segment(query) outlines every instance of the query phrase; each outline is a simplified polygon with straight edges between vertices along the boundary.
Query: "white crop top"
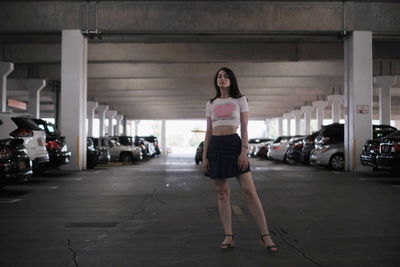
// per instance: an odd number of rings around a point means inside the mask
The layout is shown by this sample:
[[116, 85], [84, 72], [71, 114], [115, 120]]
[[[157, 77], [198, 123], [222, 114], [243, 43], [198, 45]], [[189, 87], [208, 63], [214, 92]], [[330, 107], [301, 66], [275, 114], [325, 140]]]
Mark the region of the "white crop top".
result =
[[240, 123], [240, 112], [248, 112], [249, 110], [248, 103], [246, 98], [247, 97], [243, 96], [239, 98], [233, 98], [231, 97], [223, 99], [217, 98], [211, 104], [209, 100], [206, 105], [206, 116], [211, 118], [213, 127], [223, 125], [230, 125], [234, 126], [239, 127]]

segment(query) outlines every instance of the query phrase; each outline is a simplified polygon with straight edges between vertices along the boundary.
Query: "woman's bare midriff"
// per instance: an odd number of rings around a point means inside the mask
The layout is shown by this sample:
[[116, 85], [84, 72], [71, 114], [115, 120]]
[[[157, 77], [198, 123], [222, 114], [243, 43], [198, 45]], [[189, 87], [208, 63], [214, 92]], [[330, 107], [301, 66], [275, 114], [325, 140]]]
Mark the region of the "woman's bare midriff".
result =
[[237, 131], [238, 127], [230, 125], [219, 125], [221, 126], [216, 126], [212, 128], [212, 135], [219, 135], [217, 136], [224, 135], [235, 134]]

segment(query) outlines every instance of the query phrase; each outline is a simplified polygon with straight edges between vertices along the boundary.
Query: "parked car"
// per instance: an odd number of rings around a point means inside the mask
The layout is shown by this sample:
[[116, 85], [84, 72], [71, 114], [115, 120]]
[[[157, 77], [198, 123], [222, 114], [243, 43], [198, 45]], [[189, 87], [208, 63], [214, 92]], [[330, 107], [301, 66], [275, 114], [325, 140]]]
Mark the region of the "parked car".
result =
[[311, 152], [314, 150], [315, 146], [315, 138], [318, 136], [319, 132], [318, 130], [310, 135], [306, 136], [303, 140], [303, 145], [301, 153], [301, 162], [304, 164], [309, 164]]
[[301, 159], [303, 144], [304, 137], [300, 138], [296, 138], [291, 141], [290, 140], [289, 146], [286, 153], [286, 160], [289, 164], [293, 164], [297, 163], [301, 161]]
[[376, 156], [376, 160], [378, 168], [383, 169], [389, 170], [394, 173], [400, 174], [400, 130], [393, 133], [383, 138], [382, 138], [378, 155]]
[[24, 115], [5, 112], [6, 113], [0, 113], [0, 139], [4, 139], [12, 137], [16, 138], [20, 138], [24, 140], [24, 146], [30, 159], [33, 161], [33, 171], [35, 172], [42, 169], [46, 166], [49, 161], [49, 155], [45, 145], [46, 141], [46, 135], [44, 131], [34, 122], [33, 118], [28, 115]]
[[260, 149], [265, 143], [266, 142], [271, 141], [271, 139], [267, 138], [250, 138], [248, 142], [249, 144], [248, 155], [252, 157], [256, 157], [257, 156]]
[[91, 137], [87, 137], [87, 168], [90, 169], [94, 168], [97, 164], [108, 164], [110, 161], [110, 154], [106, 149], [96, 148], [94, 145], [93, 138]]
[[[150, 148], [155, 146], [152, 144], [144, 139], [143, 137], [135, 136], [134, 139], [134, 145], [137, 147], [141, 148], [142, 153], [144, 158], [149, 157], [151, 153], [149, 152], [153, 149]], [[155, 149], [152, 150], [154, 151], [153, 153], [155, 154]]]
[[269, 149], [269, 147], [273, 140], [271, 139], [268, 141], [260, 143], [260, 146], [256, 155], [258, 157], [265, 159], [267, 158], [267, 154]]
[[32, 119], [38, 125], [40, 129], [44, 130], [46, 134], [46, 145], [47, 151], [49, 155], [50, 160], [47, 167], [52, 168], [69, 163], [71, 156], [71, 151], [69, 151], [66, 144], [65, 137], [61, 135], [59, 131], [54, 124], [41, 119]]
[[19, 138], [9, 138], [7, 139], [1, 139], [0, 142], [0, 188], [8, 184], [16, 182], [20, 182], [25, 180], [29, 178], [32, 174], [32, 163], [23, 144], [24, 144], [24, 140]]
[[[344, 151], [344, 124], [333, 123], [329, 125], [323, 126], [320, 131], [319, 134], [315, 140], [316, 143], [315, 148], [311, 155], [310, 159], [310, 163], [314, 165], [325, 165], [335, 170], [340, 170], [344, 169], [345, 164]], [[375, 138], [381, 137], [389, 132], [393, 132], [394, 130], [391, 126], [385, 125], [373, 125], [373, 137]]]
[[116, 141], [108, 137], [101, 137], [99, 138], [93, 138], [94, 145], [98, 148], [105, 149], [110, 152], [110, 157], [111, 161], [131, 162], [142, 159], [142, 152], [140, 148], [135, 146], [134, 147], [130, 146], [126, 146], [122, 145]]
[[145, 141], [152, 143], [154, 146], [155, 151], [155, 155], [159, 155], [161, 154], [161, 150], [159, 146], [158, 138], [155, 136], [151, 135], [149, 136], [144, 136], [142, 137], [146, 140]]
[[281, 136], [275, 139], [271, 144], [268, 151], [267, 155], [268, 159], [284, 161], [285, 163], [286, 161], [287, 152], [290, 142], [297, 138], [303, 138], [303, 136], [297, 135], [295, 136]]
[[318, 135], [315, 140], [315, 148], [312, 152], [310, 158], [310, 164], [315, 165], [323, 165], [327, 166], [332, 169], [337, 170], [343, 170], [345, 165], [344, 156], [344, 124], [334, 123], [333, 124], [322, 126], [320, 130]]
[[195, 162], [197, 166], [202, 160], [203, 153], [204, 147], [204, 141], [202, 141], [198, 146], [196, 150], [195, 158]]
[[396, 128], [389, 125], [373, 125], [373, 139], [367, 140], [363, 147], [363, 150], [361, 155], [360, 156], [361, 164], [367, 166], [373, 167], [374, 168], [378, 168], [376, 160], [376, 157], [379, 152], [380, 145], [382, 137], [383, 138], [391, 134], [392, 133], [397, 131], [397, 129]]

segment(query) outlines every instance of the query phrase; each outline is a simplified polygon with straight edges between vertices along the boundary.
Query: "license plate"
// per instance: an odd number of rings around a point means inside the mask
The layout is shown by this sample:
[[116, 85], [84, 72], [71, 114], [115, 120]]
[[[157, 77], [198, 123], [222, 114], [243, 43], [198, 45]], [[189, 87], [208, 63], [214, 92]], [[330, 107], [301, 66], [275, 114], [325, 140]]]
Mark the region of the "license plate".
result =
[[19, 161], [18, 164], [19, 169], [25, 169], [26, 167], [26, 165], [24, 161]]
[[382, 145], [381, 148], [381, 152], [386, 153], [384, 152], [389, 152], [391, 148], [391, 146], [387, 145]]
[[44, 146], [44, 144], [42, 140], [43, 139], [38, 139], [38, 142], [39, 146]]

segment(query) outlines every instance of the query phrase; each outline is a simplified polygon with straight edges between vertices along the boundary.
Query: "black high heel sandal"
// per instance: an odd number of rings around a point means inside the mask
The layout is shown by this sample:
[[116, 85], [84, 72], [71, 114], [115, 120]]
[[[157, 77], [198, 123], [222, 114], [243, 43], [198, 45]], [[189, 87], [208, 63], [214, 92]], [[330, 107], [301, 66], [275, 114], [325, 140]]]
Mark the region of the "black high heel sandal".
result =
[[278, 249], [276, 245], [266, 246], [265, 243], [264, 237], [269, 236], [271, 235], [269, 234], [265, 234], [260, 236], [260, 245], [265, 248], [267, 252], [272, 253], [274, 253], [278, 251]]
[[221, 250], [225, 251], [232, 250], [234, 248], [235, 244], [234, 235], [225, 235], [225, 237], [232, 237], [232, 242], [230, 243], [221, 243], [220, 247], [221, 249]]

